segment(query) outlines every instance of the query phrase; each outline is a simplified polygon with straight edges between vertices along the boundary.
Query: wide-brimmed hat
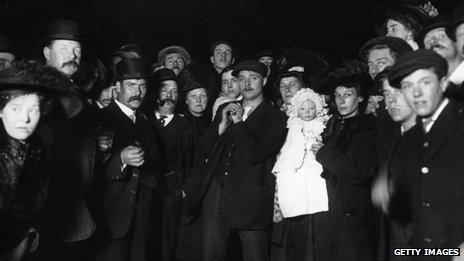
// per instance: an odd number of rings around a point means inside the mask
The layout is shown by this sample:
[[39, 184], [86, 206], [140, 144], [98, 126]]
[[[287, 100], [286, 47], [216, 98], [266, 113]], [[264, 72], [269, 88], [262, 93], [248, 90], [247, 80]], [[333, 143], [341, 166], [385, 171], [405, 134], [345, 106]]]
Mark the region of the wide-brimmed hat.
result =
[[261, 75], [263, 78], [266, 77], [267, 73], [267, 69], [266, 65], [255, 60], [247, 60], [237, 64], [234, 68], [232, 74], [234, 77], [238, 77], [240, 71], [244, 71], [244, 70], [248, 71], [252, 71], [257, 73]]
[[9, 70], [7, 74], [3, 73], [0, 77], [0, 92], [10, 90], [24, 90], [34, 92], [38, 92], [50, 98], [57, 98], [63, 106], [65, 112], [69, 118], [76, 116], [80, 112], [83, 107], [84, 103], [78, 94], [73, 90], [69, 88], [65, 88], [56, 84], [44, 84], [46, 81], [42, 81], [33, 75], [23, 70], [21, 70], [11, 67], [14, 69]]
[[185, 63], [185, 65], [187, 65], [191, 63], [191, 57], [188, 51], [184, 48], [180, 46], [168, 46], [159, 51], [158, 56], [158, 63], [164, 63], [164, 61], [167, 55], [169, 54], [176, 53], [180, 55], [183, 59]]
[[68, 19], [59, 19], [52, 22], [47, 26], [45, 36], [39, 41], [43, 44], [51, 40], [71, 40], [80, 42], [84, 39], [81, 38], [79, 26], [76, 22]]
[[5, 52], [15, 54], [16, 52], [15, 48], [14, 48], [11, 40], [8, 36], [4, 35], [0, 35], [0, 52]]
[[347, 70], [342, 68], [343, 69], [338, 69], [333, 72], [328, 74], [326, 79], [322, 80], [318, 85], [317, 90], [318, 93], [326, 95], [332, 95], [337, 87], [342, 86], [349, 88], [358, 85], [361, 87], [361, 92], [358, 96], [366, 97], [368, 93], [369, 88], [374, 84], [370, 76], [366, 73], [353, 74]]
[[425, 23], [426, 20], [430, 18], [429, 14], [422, 8], [418, 6], [396, 3], [385, 3], [375, 7], [371, 15], [371, 19], [373, 26], [374, 31], [376, 32], [378, 36], [386, 36], [386, 31], [384, 27], [384, 24], [387, 19], [400, 15], [400, 16], [404, 17], [413, 28], [411, 28], [417, 32], [421, 30], [421, 26]]
[[115, 71], [116, 73], [116, 78], [115, 76], [116, 81], [119, 81], [129, 79], [142, 79], [146, 78], [150, 75], [142, 59], [138, 58], [130, 58], [126, 59], [122, 59], [119, 63], [117, 63]]
[[214, 79], [210, 77], [209, 68], [202, 64], [198, 63], [191, 63], [182, 70], [179, 76], [179, 80], [182, 86], [182, 91], [183, 95], [185, 95], [192, 90], [200, 88], [204, 88], [208, 91], [210, 91], [217, 87], [214, 84]]
[[445, 28], [449, 25], [450, 19], [450, 17], [445, 15], [438, 15], [440, 16], [433, 17], [426, 21], [423, 28], [419, 33], [417, 37], [417, 41], [418, 45], [422, 48], [424, 47], [424, 41], [425, 35], [429, 32], [433, 30], [441, 27]]
[[453, 14], [452, 18], [449, 24], [446, 28], [446, 32], [449, 38], [453, 40], [454, 41], [456, 41], [455, 32], [458, 26], [464, 23], [464, 2], [461, 2], [454, 11]]
[[359, 56], [361, 60], [365, 61], [367, 56], [370, 49], [377, 45], [385, 45], [387, 46], [399, 55], [403, 53], [408, 52], [413, 50], [412, 48], [407, 42], [400, 38], [394, 37], [385, 36], [381, 36], [369, 40], [360, 48], [359, 52]]

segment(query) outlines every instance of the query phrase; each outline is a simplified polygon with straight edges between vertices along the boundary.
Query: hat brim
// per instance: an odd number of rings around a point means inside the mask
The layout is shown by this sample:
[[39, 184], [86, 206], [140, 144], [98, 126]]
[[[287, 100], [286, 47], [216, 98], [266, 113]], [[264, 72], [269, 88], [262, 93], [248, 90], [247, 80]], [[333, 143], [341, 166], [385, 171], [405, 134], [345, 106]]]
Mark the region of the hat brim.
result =
[[158, 63], [163, 63], [163, 61], [168, 53], [177, 53], [181, 54], [184, 58], [185, 60], [185, 64], [187, 65], [191, 63], [191, 57], [188, 51], [184, 48], [180, 46], [168, 46], [160, 51], [158, 55]]
[[425, 35], [431, 31], [435, 29], [443, 27], [446, 28], [449, 24], [445, 22], [441, 22], [439, 23], [433, 24], [425, 27], [421, 30], [417, 36], [416, 40], [419, 46], [419, 47], [424, 48], [424, 43]]
[[456, 35], [455, 35], [457, 27], [464, 23], [464, 18], [451, 22], [448, 26], [447, 25], [445, 30], [446, 32], [446, 33], [451, 40], [456, 41]]
[[41, 85], [37, 84], [27, 83], [18, 83], [0, 82], [0, 91], [15, 90], [22, 90], [40, 93], [48, 98], [55, 98], [60, 101], [64, 109], [67, 116], [71, 118], [77, 115], [82, 109], [84, 105], [84, 102], [76, 92], [70, 89], [58, 88], [54, 86]]
[[118, 81], [126, 80], [131, 79], [147, 79], [151, 75], [147, 73], [133, 73], [131, 74], [123, 74], [116, 77], [115, 80]]
[[318, 85], [317, 91], [319, 94], [328, 95], [333, 95], [336, 88], [342, 86], [349, 87], [355, 84], [360, 84], [362, 88], [361, 92], [362, 92], [360, 96], [364, 96], [367, 95], [368, 90], [370, 86], [369, 86], [372, 82], [367, 80], [369, 76], [366, 75], [365, 77], [355, 76], [343, 76], [335, 78], [331, 78], [321, 81]]
[[373, 11], [371, 15], [371, 19], [373, 26], [374, 30], [378, 36], [386, 36], [386, 31], [383, 26], [386, 20], [391, 17], [397, 14], [404, 15], [408, 15], [412, 17], [419, 25], [423, 24], [430, 17], [424, 11], [417, 7], [413, 6], [395, 3], [386, 3], [377, 6]]

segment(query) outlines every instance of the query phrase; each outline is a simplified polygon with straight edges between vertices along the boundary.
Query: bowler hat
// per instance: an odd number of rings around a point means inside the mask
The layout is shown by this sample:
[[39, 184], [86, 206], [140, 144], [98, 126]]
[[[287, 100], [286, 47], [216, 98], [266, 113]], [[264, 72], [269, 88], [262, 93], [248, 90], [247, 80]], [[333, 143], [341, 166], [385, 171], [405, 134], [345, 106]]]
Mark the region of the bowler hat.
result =
[[80, 38], [80, 32], [78, 24], [74, 21], [67, 19], [59, 19], [54, 21], [53, 21], [47, 26], [45, 35], [42, 39], [42, 43], [51, 40], [61, 40], [59, 39], [67, 40], [82, 41], [82, 38]]
[[402, 16], [411, 26], [414, 31], [420, 31], [421, 27], [430, 16], [423, 8], [417, 6], [397, 3], [383, 3], [385, 4], [378, 5], [373, 11], [371, 15], [371, 19], [373, 26], [374, 31], [380, 36], [386, 36], [386, 29], [384, 28], [384, 24], [386, 20], [392, 17], [398, 16]]
[[381, 36], [372, 39], [368, 41], [360, 48], [359, 52], [359, 56], [361, 60], [366, 61], [369, 50], [375, 46], [380, 45], [385, 45], [387, 46], [399, 55], [403, 53], [408, 52], [413, 50], [412, 48], [407, 42], [400, 38], [387, 36]]
[[449, 38], [453, 40], [454, 41], [456, 41], [455, 32], [458, 26], [464, 23], [464, 2], [461, 2], [458, 7], [457, 7], [453, 13], [453, 15], [450, 23], [446, 28], [446, 32]]
[[234, 68], [232, 74], [234, 77], [238, 77], [239, 73], [244, 70], [248, 71], [252, 71], [257, 73], [261, 75], [263, 78], [266, 77], [267, 73], [267, 68], [264, 64], [254, 60], [247, 60], [237, 64]]
[[409, 52], [402, 55], [391, 68], [390, 72], [388, 77], [390, 85], [395, 88], [401, 88], [401, 82], [403, 79], [417, 70], [422, 69], [427, 69], [433, 67], [435, 72], [440, 79], [446, 75], [448, 70], [448, 65], [446, 60], [442, 57], [433, 51], [429, 50], [416, 50], [418, 51]]
[[50, 98], [57, 98], [60, 102], [69, 118], [76, 116], [83, 107], [83, 101], [76, 92], [69, 88], [63, 88], [63, 86], [59, 84], [54, 84], [49, 81], [38, 79], [32, 74], [22, 70], [12, 67], [14, 69], [9, 70], [7, 74], [2, 74], [0, 78], [0, 92], [10, 90], [24, 90], [36, 92], [39, 92]]
[[142, 59], [138, 58], [129, 58], [127, 59], [122, 59], [116, 66], [116, 81], [119, 81], [129, 79], [140, 79], [147, 78], [149, 75], [148, 71], [145, 66]]
[[191, 58], [189, 53], [186, 49], [180, 46], [168, 46], [159, 51], [158, 56], [158, 63], [163, 63], [165, 59], [168, 54], [176, 53], [180, 55], [181, 55], [186, 65], [191, 63]]
[[0, 52], [5, 52], [15, 54], [15, 51], [11, 41], [9, 37], [5, 35], [0, 35]]
[[424, 41], [425, 35], [429, 32], [433, 30], [441, 27], [446, 28], [449, 24], [450, 20], [449, 16], [442, 15], [438, 15], [429, 19], [424, 25], [423, 29], [420, 31], [417, 37], [417, 41], [418, 45], [422, 48], [424, 47]]

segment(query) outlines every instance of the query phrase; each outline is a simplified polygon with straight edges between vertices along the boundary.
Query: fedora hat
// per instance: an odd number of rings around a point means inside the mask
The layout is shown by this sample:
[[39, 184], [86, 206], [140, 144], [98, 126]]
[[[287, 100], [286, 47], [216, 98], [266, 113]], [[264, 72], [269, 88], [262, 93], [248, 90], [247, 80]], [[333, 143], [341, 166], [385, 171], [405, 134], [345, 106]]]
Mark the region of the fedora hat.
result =
[[423, 29], [420, 31], [417, 37], [417, 41], [418, 45], [422, 48], [424, 47], [424, 41], [425, 35], [429, 32], [433, 30], [441, 27], [445, 28], [449, 25], [450, 19], [450, 17], [445, 15], [438, 15], [438, 16], [430, 18], [424, 25]]
[[138, 58], [130, 58], [126, 59], [122, 59], [116, 66], [116, 78], [115, 76], [116, 81], [120, 81], [128, 79], [142, 79], [146, 78], [150, 75], [149, 74], [142, 59]]
[[41, 43], [44, 44], [48, 41], [53, 40], [70, 40], [77, 41], [81, 42], [83, 40], [80, 36], [80, 32], [78, 24], [74, 21], [67, 19], [59, 19], [51, 22], [47, 27], [45, 36], [41, 39]]

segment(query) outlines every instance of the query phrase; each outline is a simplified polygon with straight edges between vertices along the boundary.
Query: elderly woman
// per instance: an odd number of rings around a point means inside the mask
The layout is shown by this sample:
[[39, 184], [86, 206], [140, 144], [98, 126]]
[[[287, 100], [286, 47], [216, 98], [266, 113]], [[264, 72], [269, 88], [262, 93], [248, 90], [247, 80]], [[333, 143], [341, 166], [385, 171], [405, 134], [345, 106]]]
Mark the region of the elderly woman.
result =
[[363, 114], [366, 100], [366, 90], [370, 82], [369, 75], [353, 75], [346, 71], [340, 71], [324, 81], [326, 94], [331, 94], [335, 101], [337, 111], [329, 121], [323, 135], [323, 144], [315, 144], [312, 148], [317, 160], [323, 167], [322, 177], [326, 180], [328, 199], [328, 211], [314, 214], [310, 226], [311, 240], [309, 240], [312, 260], [373, 260], [374, 254], [373, 238], [374, 240], [373, 219], [370, 197], [370, 185], [371, 179], [377, 169], [375, 146], [375, 116]]
[[290, 63], [285, 66], [282, 70], [277, 77], [275, 84], [279, 94], [281, 95], [282, 103], [281, 110], [286, 112], [291, 103], [290, 101], [297, 91], [301, 89], [306, 87], [303, 78], [304, 68], [300, 65], [294, 63]]
[[72, 93], [46, 86], [34, 84], [31, 77], [27, 76], [25, 72], [18, 72], [17, 74], [0, 83], [0, 116], [2, 123], [0, 127], [0, 218], [1, 222], [0, 231], [0, 260], [20, 260], [26, 254], [35, 250], [38, 244], [38, 229], [39, 218], [45, 202], [50, 178], [50, 159], [48, 149], [41, 140], [36, 131], [44, 112], [44, 105], [48, 99], [54, 96], [60, 97], [63, 105], [66, 105], [66, 111], [74, 116], [79, 107], [72, 108], [68, 106], [72, 104], [76, 105], [75, 101], [80, 102], [78, 98]]

